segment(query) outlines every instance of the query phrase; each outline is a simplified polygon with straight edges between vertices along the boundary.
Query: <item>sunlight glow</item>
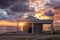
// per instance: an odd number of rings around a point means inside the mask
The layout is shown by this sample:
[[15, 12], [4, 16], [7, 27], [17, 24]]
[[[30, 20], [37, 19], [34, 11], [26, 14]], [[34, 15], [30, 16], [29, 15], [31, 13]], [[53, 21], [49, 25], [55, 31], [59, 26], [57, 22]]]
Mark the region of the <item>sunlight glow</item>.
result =
[[19, 22], [20, 30], [21, 31], [25, 30], [24, 29], [24, 26], [27, 24], [24, 22]]
[[19, 23], [19, 26], [24, 26], [25, 24], [26, 23], [23, 22]]

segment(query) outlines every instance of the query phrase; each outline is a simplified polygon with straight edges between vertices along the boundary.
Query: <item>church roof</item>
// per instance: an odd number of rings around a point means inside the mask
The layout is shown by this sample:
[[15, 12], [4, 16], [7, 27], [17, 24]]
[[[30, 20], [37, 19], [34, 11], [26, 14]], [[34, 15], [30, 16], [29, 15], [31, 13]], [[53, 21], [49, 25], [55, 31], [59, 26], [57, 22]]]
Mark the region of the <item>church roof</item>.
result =
[[27, 17], [29, 18], [26, 18], [27, 21], [35, 23], [52, 23], [54, 21], [52, 20], [41, 20], [35, 17], [31, 16]]

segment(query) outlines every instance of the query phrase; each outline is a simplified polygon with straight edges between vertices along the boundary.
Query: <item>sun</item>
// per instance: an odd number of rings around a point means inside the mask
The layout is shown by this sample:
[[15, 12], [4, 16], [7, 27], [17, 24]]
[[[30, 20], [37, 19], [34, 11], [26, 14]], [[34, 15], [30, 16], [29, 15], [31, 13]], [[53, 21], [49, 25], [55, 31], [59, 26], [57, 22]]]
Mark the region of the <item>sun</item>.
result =
[[20, 26], [24, 26], [26, 24], [24, 22], [20, 22], [19, 25]]

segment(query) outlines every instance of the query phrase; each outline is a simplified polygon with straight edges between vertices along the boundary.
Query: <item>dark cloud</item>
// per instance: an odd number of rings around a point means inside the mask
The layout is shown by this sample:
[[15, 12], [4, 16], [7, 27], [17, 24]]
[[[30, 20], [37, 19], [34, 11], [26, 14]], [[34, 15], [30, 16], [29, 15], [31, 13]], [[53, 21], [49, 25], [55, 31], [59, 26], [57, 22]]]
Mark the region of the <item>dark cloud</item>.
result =
[[9, 8], [13, 11], [17, 12], [21, 12], [32, 11], [29, 9], [29, 5], [27, 4], [29, 4], [27, 0], [20, 0], [18, 1], [11, 6], [13, 7]]
[[5, 8], [5, 7], [9, 7], [12, 2], [17, 1], [15, 0], [0, 0], [0, 7]]
[[[0, 0], [0, 8], [6, 8], [10, 7], [10, 10], [16, 12], [20, 12], [31, 11], [28, 6], [30, 6], [28, 4], [28, 0]], [[12, 7], [9, 6], [12, 5]], [[33, 11], [33, 10], [32, 9], [32, 11]]]
[[[4, 12], [7, 12], [7, 15], [4, 16], [0, 14], [0, 19], [5, 19], [3, 20], [8, 19], [6, 20], [11, 19], [9, 20], [13, 19], [22, 18], [24, 15], [25, 14], [27, 13], [19, 13], [22, 12], [31, 12], [35, 10], [31, 9], [30, 11], [29, 7], [28, 2], [27, 0], [16, 0], [18, 1], [12, 0], [4, 0], [0, 1], [0, 6], [2, 7], [1, 10], [3, 7], [7, 9], [2, 9], [6, 11]], [[14, 1], [15, 1], [15, 2], [14, 3]], [[6, 18], [6, 16], [7, 16], [7, 17]]]
[[18, 4], [12, 7], [11, 8], [12, 11], [20, 12], [24, 12], [28, 10], [28, 6], [23, 4], [19, 5]]

